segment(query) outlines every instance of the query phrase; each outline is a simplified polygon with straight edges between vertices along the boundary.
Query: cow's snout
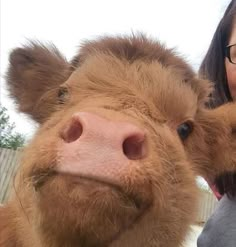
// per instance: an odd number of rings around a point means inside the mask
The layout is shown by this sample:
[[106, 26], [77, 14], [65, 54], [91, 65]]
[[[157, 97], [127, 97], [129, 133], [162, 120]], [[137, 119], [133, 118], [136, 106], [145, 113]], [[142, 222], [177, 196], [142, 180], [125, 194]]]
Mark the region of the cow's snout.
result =
[[132, 160], [141, 159], [146, 155], [147, 150], [146, 145], [146, 140], [145, 132], [141, 129], [135, 125], [130, 123], [113, 121], [99, 116], [95, 114], [87, 112], [79, 112], [73, 116], [71, 120], [63, 130], [61, 136], [65, 142], [73, 146], [78, 146], [80, 149], [82, 145], [86, 145], [89, 152], [94, 153], [101, 152], [102, 156], [111, 155], [108, 151], [110, 150], [112, 153], [116, 153], [118, 155], [125, 155], [128, 159]]
[[132, 123], [112, 120], [97, 115], [97, 114], [86, 112], [77, 112], [62, 130], [61, 135], [63, 142], [60, 146], [58, 156], [58, 171], [78, 176], [97, 178], [103, 178], [113, 183], [118, 183], [129, 173], [135, 173], [137, 166], [141, 166], [141, 160], [147, 156], [147, 138], [144, 130]]

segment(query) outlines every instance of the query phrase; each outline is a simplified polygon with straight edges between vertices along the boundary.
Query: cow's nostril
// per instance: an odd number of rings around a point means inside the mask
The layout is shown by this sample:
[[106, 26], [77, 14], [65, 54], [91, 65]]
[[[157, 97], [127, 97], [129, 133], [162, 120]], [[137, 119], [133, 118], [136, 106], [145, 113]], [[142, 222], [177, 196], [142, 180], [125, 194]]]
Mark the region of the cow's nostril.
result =
[[70, 143], [75, 141], [81, 137], [83, 131], [83, 127], [81, 123], [78, 118], [75, 118], [71, 120], [71, 121], [65, 128], [62, 132], [61, 135], [62, 138], [65, 142]]
[[135, 160], [144, 158], [146, 155], [147, 150], [146, 146], [145, 135], [141, 135], [138, 134], [134, 135], [133, 135], [125, 139], [123, 143], [123, 151], [126, 157], [131, 160]]

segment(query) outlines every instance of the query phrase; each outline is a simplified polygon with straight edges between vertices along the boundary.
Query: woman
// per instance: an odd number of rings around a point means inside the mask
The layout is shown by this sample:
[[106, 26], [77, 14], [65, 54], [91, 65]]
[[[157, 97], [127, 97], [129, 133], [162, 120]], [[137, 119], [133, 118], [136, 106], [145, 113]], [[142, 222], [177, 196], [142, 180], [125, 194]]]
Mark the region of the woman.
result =
[[[215, 90], [212, 95], [209, 107], [216, 107], [227, 102], [232, 101], [236, 99], [236, 0], [232, 0], [226, 10], [223, 17], [218, 25], [207, 53], [200, 67], [199, 71], [201, 76], [214, 82]], [[201, 234], [198, 239], [197, 244], [198, 247], [236, 247], [236, 172], [234, 173], [222, 174], [220, 177], [216, 178], [214, 185], [210, 184], [210, 185], [216, 195], [218, 191], [221, 194], [219, 203], [215, 211], [206, 224]]]

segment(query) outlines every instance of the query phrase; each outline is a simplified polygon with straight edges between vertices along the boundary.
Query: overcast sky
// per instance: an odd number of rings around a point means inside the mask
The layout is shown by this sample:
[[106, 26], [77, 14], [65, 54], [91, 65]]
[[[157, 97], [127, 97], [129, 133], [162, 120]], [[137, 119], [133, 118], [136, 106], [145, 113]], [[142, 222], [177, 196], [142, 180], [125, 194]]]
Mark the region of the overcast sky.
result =
[[27, 119], [23, 114], [16, 113], [13, 103], [7, 96], [3, 77], [7, 67], [9, 51], [13, 48], [21, 45], [25, 43], [26, 39], [35, 39], [53, 42], [69, 60], [75, 53], [76, 49], [82, 40], [96, 37], [105, 34], [129, 34], [133, 31], [142, 31], [166, 43], [168, 47], [175, 47], [190, 63], [193, 67], [197, 70], [202, 58], [208, 47], [215, 29], [230, 0], [152, 0], [139, 1], [119, 0], [115, 1], [109, 0], [101, 0], [97, 1], [85, 0], [56, 0], [1, 0], [1, 29], [0, 43], [1, 103], [8, 108], [11, 120], [15, 122], [17, 127], [17, 131], [22, 132], [30, 137], [34, 131], [34, 124]]

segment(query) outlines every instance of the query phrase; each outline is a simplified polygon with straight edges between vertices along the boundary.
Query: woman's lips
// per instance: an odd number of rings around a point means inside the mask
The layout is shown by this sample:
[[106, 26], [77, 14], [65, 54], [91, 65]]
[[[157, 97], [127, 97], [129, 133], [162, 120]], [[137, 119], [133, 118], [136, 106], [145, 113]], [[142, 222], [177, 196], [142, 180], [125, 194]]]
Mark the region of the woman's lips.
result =
[[205, 179], [208, 184], [208, 185], [218, 200], [219, 200], [224, 196], [220, 194], [218, 190], [214, 181], [214, 179], [208, 179], [210, 178], [206, 179], [205, 177]]
[[222, 196], [217, 189], [215, 184], [210, 184], [208, 183], [209, 186], [214, 194], [219, 201], [222, 197]]

